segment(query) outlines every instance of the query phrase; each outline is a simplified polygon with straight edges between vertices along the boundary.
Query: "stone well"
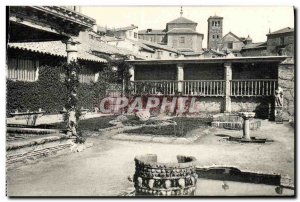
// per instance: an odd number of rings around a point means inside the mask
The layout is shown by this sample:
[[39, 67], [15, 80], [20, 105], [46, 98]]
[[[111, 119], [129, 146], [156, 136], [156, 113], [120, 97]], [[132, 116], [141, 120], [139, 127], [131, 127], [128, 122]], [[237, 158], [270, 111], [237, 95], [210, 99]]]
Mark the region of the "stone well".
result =
[[186, 196], [193, 196], [196, 188], [197, 177], [196, 170], [195, 166], [196, 158], [189, 156], [177, 156], [177, 163], [161, 163], [157, 162], [157, 155], [153, 154], [146, 154], [148, 155], [137, 156], [135, 159], [135, 165], [134, 184], [137, 196], [149, 195], [152, 196], [179, 196], [177, 195]]

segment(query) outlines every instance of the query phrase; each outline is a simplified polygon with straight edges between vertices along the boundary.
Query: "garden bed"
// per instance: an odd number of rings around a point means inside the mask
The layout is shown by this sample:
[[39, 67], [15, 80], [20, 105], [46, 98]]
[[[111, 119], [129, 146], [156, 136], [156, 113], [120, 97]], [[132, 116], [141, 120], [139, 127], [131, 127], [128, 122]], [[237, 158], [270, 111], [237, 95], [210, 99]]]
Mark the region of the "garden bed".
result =
[[[109, 122], [115, 119], [117, 117], [114, 115], [112, 116], [105, 116], [94, 118], [82, 120], [79, 121], [79, 125], [78, 126], [79, 130], [88, 131], [97, 131], [100, 129], [102, 129], [112, 127], [112, 126]], [[66, 128], [65, 123], [66, 122], [60, 122], [62, 123], [58, 123], [50, 125], [44, 125], [43, 127], [47, 128], [51, 128], [63, 130]]]
[[124, 133], [133, 134], [154, 135], [158, 136], [175, 137], [187, 137], [189, 133], [191, 131], [201, 127], [206, 128], [211, 125], [210, 124], [210, 120], [208, 119], [201, 118], [181, 117], [176, 117], [169, 120], [174, 121], [178, 124], [176, 125], [155, 126], [151, 127], [147, 126], [143, 126], [137, 129], [125, 130]]

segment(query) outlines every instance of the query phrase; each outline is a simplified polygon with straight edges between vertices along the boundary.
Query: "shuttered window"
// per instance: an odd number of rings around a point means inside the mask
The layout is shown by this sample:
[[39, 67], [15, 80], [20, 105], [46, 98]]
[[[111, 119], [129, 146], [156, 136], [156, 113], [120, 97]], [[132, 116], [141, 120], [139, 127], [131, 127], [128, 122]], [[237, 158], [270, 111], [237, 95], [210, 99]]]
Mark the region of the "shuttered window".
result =
[[8, 58], [8, 64], [7, 62], [8, 68], [8, 73], [7, 75], [8, 79], [22, 81], [35, 81], [38, 79], [36, 73], [37, 67], [39, 66], [39, 62], [38, 60], [19, 58]]

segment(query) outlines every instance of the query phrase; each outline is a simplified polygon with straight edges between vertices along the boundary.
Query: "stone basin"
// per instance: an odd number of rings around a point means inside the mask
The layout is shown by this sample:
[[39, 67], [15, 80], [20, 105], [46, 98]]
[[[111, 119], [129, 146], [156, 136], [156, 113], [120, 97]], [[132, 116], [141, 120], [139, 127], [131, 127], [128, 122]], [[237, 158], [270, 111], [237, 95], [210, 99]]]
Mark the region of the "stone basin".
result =
[[255, 116], [255, 112], [239, 112], [239, 115], [244, 119], [248, 119], [246, 118], [250, 119], [248, 118], [254, 118]]
[[196, 189], [197, 177], [195, 164], [196, 158], [189, 156], [177, 156], [177, 163], [163, 163], [157, 162], [157, 155], [153, 154], [146, 154], [148, 155], [137, 156], [135, 159], [135, 171], [134, 178], [135, 196], [174, 196], [178, 195], [185, 196], [183, 195], [189, 196], [193, 195]]

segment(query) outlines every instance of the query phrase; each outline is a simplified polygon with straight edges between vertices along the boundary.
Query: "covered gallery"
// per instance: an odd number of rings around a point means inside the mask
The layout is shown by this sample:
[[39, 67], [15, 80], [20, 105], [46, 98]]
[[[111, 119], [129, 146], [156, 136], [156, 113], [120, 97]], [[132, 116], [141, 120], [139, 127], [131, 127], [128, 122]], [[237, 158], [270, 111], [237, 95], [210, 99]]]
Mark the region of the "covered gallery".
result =
[[268, 118], [274, 109], [274, 99], [275, 91], [280, 85], [280, 74], [286, 73], [281, 69], [286, 69], [287, 64], [293, 68], [293, 64], [283, 62], [291, 58], [284, 56], [261, 56], [259, 57], [244, 57], [222, 58], [184, 59], [162, 60], [132, 60], [126, 61], [131, 65], [130, 72], [132, 76], [131, 79], [132, 94], [138, 94], [142, 93], [151, 94], [158, 94], [180, 96], [195, 96], [200, 103], [201, 108], [203, 112], [217, 113], [224, 112], [238, 112], [244, 110], [257, 112], [257, 116], [261, 118]]

